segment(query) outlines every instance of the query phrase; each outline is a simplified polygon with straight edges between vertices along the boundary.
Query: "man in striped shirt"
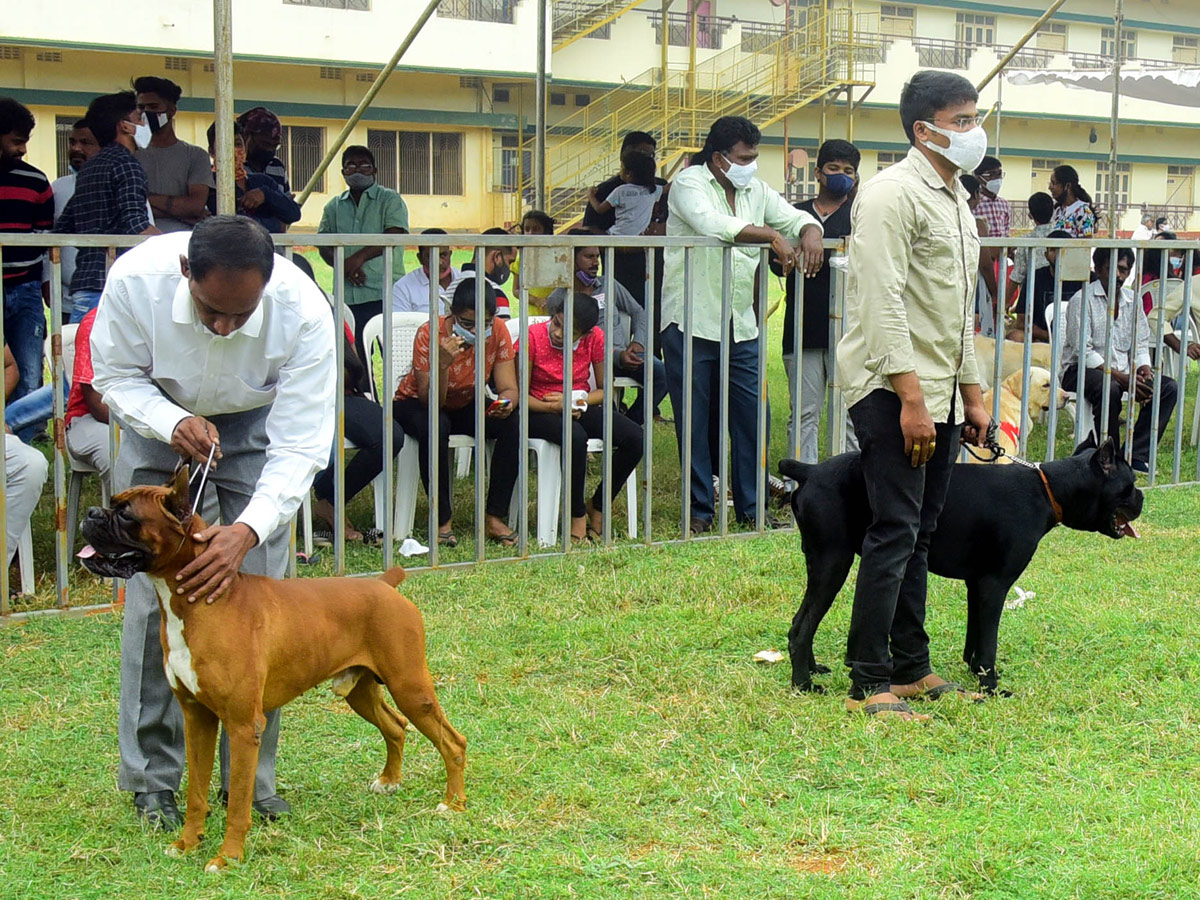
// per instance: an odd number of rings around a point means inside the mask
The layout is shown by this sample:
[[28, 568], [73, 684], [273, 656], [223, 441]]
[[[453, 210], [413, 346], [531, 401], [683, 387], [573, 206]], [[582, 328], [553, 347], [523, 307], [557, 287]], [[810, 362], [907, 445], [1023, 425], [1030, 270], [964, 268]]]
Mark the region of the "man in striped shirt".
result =
[[[0, 233], [27, 234], [48, 231], [53, 224], [54, 208], [50, 183], [45, 174], [22, 160], [35, 122], [28, 109], [12, 98], [0, 98]], [[5, 339], [17, 362], [19, 381], [10, 399], [19, 399], [39, 387], [42, 379], [42, 356], [45, 333], [45, 314], [43, 309], [42, 266], [43, 248], [25, 247], [6, 247], [3, 253], [2, 273]], [[27, 443], [32, 437], [34, 426], [29, 425], [17, 435]]]

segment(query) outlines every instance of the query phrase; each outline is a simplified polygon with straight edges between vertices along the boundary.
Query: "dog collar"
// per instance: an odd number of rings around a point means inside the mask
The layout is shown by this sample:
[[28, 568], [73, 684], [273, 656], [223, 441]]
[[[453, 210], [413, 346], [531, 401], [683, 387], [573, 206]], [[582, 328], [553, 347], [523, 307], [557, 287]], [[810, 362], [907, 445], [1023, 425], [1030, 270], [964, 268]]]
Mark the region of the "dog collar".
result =
[[1063, 510], [1061, 505], [1057, 500], [1053, 492], [1043, 469], [1038, 465], [1037, 470], [1042, 480], [1047, 497], [1052, 507], [1056, 522], [1056, 524], [1061, 524], [1063, 520]]

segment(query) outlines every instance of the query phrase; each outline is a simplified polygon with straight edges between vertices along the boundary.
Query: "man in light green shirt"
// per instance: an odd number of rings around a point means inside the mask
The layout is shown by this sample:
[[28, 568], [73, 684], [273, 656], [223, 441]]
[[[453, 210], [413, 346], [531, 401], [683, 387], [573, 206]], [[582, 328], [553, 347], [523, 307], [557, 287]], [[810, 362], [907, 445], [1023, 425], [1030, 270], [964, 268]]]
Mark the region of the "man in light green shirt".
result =
[[968, 695], [965, 690], [933, 673], [924, 625], [929, 544], [944, 502], [961, 436], [978, 445], [991, 422], [981, 398], [974, 356], [974, 302], [980, 243], [959, 173], [974, 170], [986, 152], [987, 138], [979, 123], [976, 89], [953, 72], [918, 72], [902, 91], [899, 114], [912, 147], [905, 159], [866, 182], [855, 200], [849, 244], [845, 334], [837, 349], [838, 370], [861, 451], [861, 463], [873, 520], [863, 541], [846, 656], [852, 679], [848, 709], [909, 720], [924, 719], [909, 708], [904, 698]]
[[[666, 235], [716, 238], [732, 243], [730, 320], [722, 320], [722, 249], [693, 250], [691, 293], [685, 296], [684, 249], [671, 247], [665, 251], [661, 312], [662, 348], [680, 451], [685, 440], [691, 441], [691, 533], [703, 533], [711, 528], [714, 514], [713, 475], [714, 462], [709, 447], [710, 418], [720, 413], [715, 389], [720, 375], [721, 343], [729, 342], [728, 414], [732, 487], [736, 520], [754, 523], [762, 474], [757, 451], [759, 368], [754, 286], [761, 250], [746, 244], [769, 244], [783, 262], [785, 274], [797, 265], [795, 242], [799, 239], [805, 273], [811, 277], [823, 265], [822, 228], [814, 217], [791, 206], [774, 190], [755, 177], [760, 130], [745, 118], [730, 116], [718, 119], [710, 129], [705, 145], [670, 187]], [[690, 305], [692, 333], [691, 435], [684, 435], [683, 363], [685, 307]]]
[[[376, 166], [373, 155], [365, 146], [348, 146], [342, 155], [342, 172], [349, 189], [326, 203], [317, 233], [350, 234], [385, 234], [408, 233], [409, 224], [407, 207], [400, 194], [375, 183]], [[347, 247], [343, 273], [345, 281], [345, 302], [351, 307], [355, 319], [356, 345], [362, 354], [362, 331], [367, 321], [381, 312], [384, 293], [382, 247], [378, 246]], [[404, 275], [403, 247], [393, 254], [392, 279]], [[318, 249], [323, 260], [332, 267], [335, 263], [334, 247], [322, 247]]]

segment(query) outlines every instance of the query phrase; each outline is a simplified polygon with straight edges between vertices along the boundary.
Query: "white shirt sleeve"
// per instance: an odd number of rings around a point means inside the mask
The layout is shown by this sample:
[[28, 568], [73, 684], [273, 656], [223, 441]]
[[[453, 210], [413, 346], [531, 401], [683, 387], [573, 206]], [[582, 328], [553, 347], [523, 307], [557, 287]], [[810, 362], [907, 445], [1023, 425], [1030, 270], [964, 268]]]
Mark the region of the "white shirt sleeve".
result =
[[263, 542], [278, 526], [292, 517], [309, 489], [315, 475], [328, 465], [333, 438], [336, 382], [333, 324], [331, 315], [304, 324], [290, 359], [280, 370], [275, 399], [266, 420], [267, 439], [266, 461], [250, 501], [237, 520], [248, 525]]
[[150, 322], [135, 314], [124, 280], [110, 278], [104, 287], [91, 336], [93, 367], [93, 387], [117, 416], [141, 436], [169, 443], [179, 421], [194, 415], [170, 400], [149, 377], [152, 366], [152, 342], [146, 330]]

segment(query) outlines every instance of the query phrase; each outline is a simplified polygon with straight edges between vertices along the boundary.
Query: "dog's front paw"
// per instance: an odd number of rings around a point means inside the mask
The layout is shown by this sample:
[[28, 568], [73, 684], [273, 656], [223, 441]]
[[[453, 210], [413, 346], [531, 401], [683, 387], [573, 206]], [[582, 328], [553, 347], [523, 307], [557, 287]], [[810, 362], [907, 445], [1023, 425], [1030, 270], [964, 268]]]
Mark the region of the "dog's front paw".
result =
[[180, 858], [195, 848], [205, 838], [202, 832], [193, 840], [189, 842], [186, 838], [182, 838], [171, 843], [164, 849], [164, 854], [171, 858]]
[[241, 863], [241, 858], [223, 854], [219, 854], [207, 862], [204, 869], [205, 873], [219, 874], [229, 868], [237, 866]]
[[793, 676], [792, 683], [792, 690], [797, 693], [809, 693], [822, 694], [826, 691], [823, 686], [814, 683], [810, 677], [803, 677], [799, 679]]
[[824, 675], [831, 674], [832, 670], [830, 667], [814, 662], [810, 666], [811, 672], [816, 675]]
[[380, 777], [371, 782], [368, 789], [373, 793], [384, 794], [389, 794], [395, 792], [400, 786], [398, 782], [384, 781]]

